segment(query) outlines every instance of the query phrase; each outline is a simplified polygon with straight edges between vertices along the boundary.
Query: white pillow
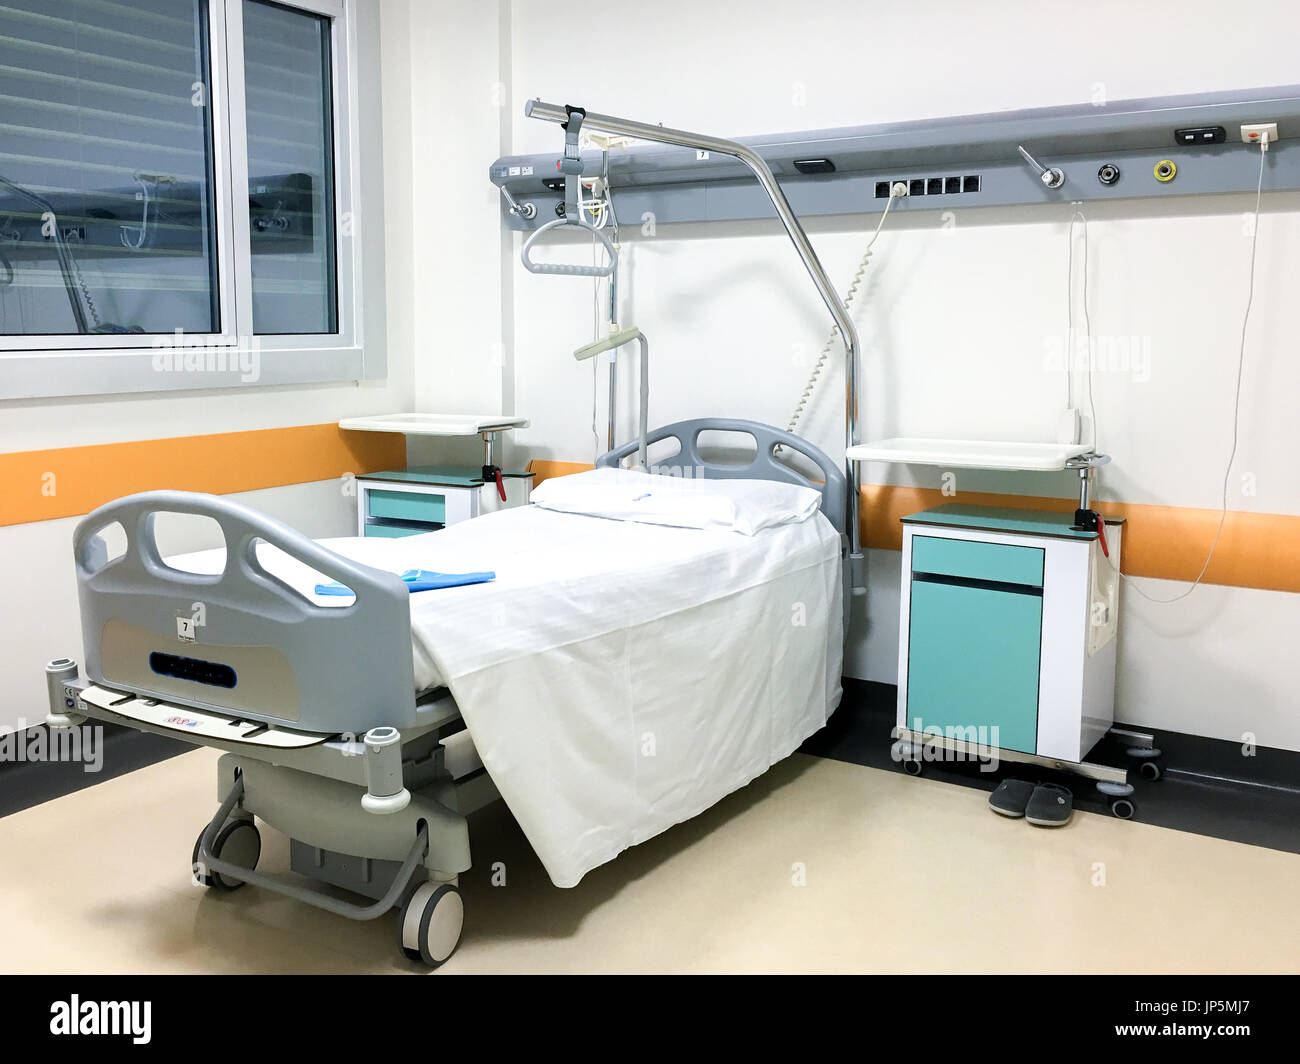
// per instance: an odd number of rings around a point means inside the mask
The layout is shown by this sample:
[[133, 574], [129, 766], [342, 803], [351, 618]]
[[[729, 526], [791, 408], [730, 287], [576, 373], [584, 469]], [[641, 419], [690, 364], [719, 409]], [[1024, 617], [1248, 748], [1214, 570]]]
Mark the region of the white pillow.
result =
[[699, 529], [726, 529], [750, 536], [765, 528], [805, 521], [820, 508], [821, 493], [813, 488], [765, 480], [701, 479], [644, 473], [638, 470], [605, 468], [549, 479], [532, 491], [531, 502], [551, 510], [635, 522]]

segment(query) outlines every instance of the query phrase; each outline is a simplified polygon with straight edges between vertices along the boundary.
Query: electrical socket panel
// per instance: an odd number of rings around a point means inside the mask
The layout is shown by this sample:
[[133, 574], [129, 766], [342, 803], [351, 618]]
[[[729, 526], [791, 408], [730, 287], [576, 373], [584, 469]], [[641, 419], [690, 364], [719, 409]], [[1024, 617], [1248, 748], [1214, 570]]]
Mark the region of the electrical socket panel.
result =
[[1278, 138], [1278, 127], [1276, 122], [1266, 122], [1262, 123], [1242, 124], [1240, 128], [1241, 138], [1244, 143], [1257, 143], [1266, 135], [1269, 144], [1275, 143]]

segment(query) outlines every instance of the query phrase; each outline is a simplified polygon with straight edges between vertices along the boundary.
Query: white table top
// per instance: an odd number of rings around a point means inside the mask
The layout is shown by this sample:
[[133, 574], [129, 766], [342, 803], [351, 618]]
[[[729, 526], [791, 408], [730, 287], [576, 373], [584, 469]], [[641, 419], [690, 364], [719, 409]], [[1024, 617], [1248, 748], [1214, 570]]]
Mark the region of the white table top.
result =
[[348, 430], [401, 433], [407, 435], [432, 436], [474, 436], [484, 432], [493, 432], [507, 429], [529, 427], [527, 418], [496, 414], [478, 415], [412, 413], [395, 413], [342, 419], [338, 424], [340, 428]]
[[1071, 459], [1091, 452], [1087, 444], [1074, 444], [896, 438], [849, 447], [846, 453], [849, 460], [861, 462], [869, 461], [933, 465], [955, 468], [975, 468], [1026, 471], [1063, 471]]

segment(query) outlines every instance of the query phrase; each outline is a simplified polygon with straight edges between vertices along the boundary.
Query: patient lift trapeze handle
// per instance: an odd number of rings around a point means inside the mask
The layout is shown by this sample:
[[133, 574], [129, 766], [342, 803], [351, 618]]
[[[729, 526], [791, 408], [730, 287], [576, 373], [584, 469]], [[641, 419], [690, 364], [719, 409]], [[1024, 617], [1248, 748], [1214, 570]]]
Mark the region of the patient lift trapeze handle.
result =
[[[617, 260], [617, 251], [609, 236], [583, 219], [580, 207], [582, 166], [578, 145], [579, 136], [586, 113], [580, 108], [566, 107], [566, 119], [561, 123], [566, 133], [564, 155], [558, 166], [565, 175], [565, 212], [563, 216], [541, 225], [525, 241], [521, 250], [521, 262], [526, 269], [534, 274], [575, 276], [607, 277], [613, 273]], [[609, 256], [603, 265], [588, 265], [534, 262], [531, 256], [533, 246], [544, 233], [555, 228], [578, 228], [594, 236], [604, 247]]]
[[[602, 277], [610, 276], [615, 268], [617, 253], [609, 237], [602, 231], [580, 220], [572, 221], [566, 217], [547, 222], [533, 232], [525, 242], [521, 251], [521, 261], [525, 268], [534, 274]], [[594, 235], [606, 249], [609, 257], [604, 265], [589, 265], [534, 262], [531, 257], [532, 246], [542, 234], [551, 229], [564, 227], [581, 229]]]

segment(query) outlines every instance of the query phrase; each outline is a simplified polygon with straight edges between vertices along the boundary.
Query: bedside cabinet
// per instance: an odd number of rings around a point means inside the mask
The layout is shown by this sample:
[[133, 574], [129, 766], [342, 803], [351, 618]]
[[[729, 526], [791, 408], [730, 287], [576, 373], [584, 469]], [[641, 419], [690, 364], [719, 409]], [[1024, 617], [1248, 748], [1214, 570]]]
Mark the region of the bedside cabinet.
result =
[[1071, 514], [949, 505], [903, 517], [904, 530], [900, 633], [898, 726], [920, 739], [942, 736], [944, 743], [971, 743], [1054, 763], [1079, 764], [1113, 723], [1116, 658], [1117, 591], [1123, 522], [1106, 522], [1107, 559], [1096, 531], [1075, 531]]
[[495, 481], [484, 481], [479, 469], [468, 467], [414, 467], [409, 469], [365, 474], [356, 478], [358, 509], [358, 535], [370, 537], [397, 538], [429, 532], [497, 510], [528, 504], [534, 474], [524, 472], [503, 472], [506, 500], [502, 503]]

